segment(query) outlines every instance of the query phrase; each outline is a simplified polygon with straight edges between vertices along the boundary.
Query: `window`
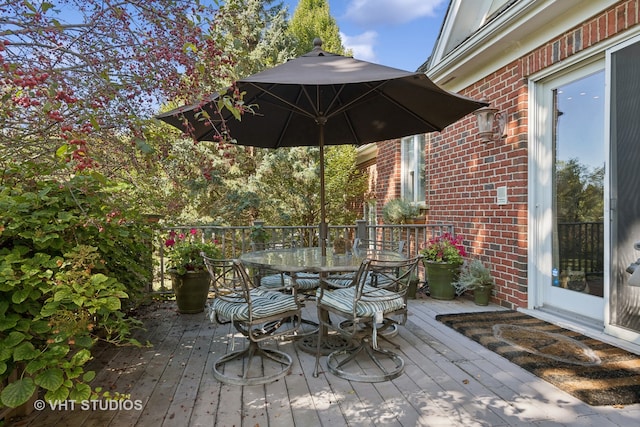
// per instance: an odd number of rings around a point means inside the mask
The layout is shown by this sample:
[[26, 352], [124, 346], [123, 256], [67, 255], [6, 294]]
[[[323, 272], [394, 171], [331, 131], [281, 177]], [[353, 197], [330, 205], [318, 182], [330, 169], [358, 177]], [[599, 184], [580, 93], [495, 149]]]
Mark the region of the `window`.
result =
[[401, 141], [401, 197], [411, 202], [423, 204], [425, 201], [426, 189], [426, 182], [425, 171], [426, 167], [425, 160], [425, 136], [422, 134], [404, 138]]

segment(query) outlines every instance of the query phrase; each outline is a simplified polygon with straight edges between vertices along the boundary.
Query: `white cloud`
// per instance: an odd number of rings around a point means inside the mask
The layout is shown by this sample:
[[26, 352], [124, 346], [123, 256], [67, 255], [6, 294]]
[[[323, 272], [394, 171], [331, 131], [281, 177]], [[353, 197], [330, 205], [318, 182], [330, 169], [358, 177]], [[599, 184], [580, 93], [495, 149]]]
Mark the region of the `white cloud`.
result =
[[346, 49], [352, 50], [354, 58], [361, 60], [372, 62], [376, 62], [376, 55], [374, 51], [374, 48], [378, 34], [374, 31], [366, 31], [366, 32], [353, 36], [348, 36], [343, 33], [340, 33], [341, 38]]
[[347, 7], [345, 18], [361, 26], [378, 25], [383, 24], [396, 25], [405, 23], [422, 17], [435, 15], [434, 10], [446, 0], [351, 0]]

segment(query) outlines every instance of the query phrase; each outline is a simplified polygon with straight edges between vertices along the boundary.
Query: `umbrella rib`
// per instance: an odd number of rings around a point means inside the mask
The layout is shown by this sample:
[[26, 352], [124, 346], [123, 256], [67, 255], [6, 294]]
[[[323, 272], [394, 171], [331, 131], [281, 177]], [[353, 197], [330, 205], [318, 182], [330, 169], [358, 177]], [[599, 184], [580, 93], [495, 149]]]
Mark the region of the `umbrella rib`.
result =
[[[281, 102], [292, 109], [292, 111], [297, 112], [301, 114], [310, 118], [316, 118], [314, 116], [294, 103], [291, 102], [272, 92], [271, 88], [278, 85], [272, 85], [268, 88], [264, 88], [257, 85], [251, 82], [248, 83], [265, 94], [269, 95]], [[252, 100], [257, 100], [263, 98], [260, 96], [256, 96]], [[263, 101], [269, 102], [267, 99]], [[272, 102], [273, 105], [278, 105], [276, 104]]]
[[[380, 96], [386, 99], [402, 110], [435, 130], [441, 131], [442, 128], [414, 113], [414, 112], [403, 105], [383, 92], [379, 90], [387, 81], [381, 81], [380, 83], [374, 86], [369, 84], [369, 90], [345, 104], [331, 113], [326, 115], [327, 119], [342, 113], [348, 111], [352, 105], [358, 102], [372, 93], [375, 92]], [[330, 105], [334, 104], [345, 85], [343, 85], [332, 101]]]
[[[386, 83], [384, 81], [374, 87], [370, 87], [369, 90], [357, 97], [342, 105], [334, 111], [329, 114], [325, 113], [327, 118], [329, 118], [342, 113], [342, 112], [347, 110], [355, 103], [359, 101], [382, 86]], [[337, 91], [327, 110], [328, 111], [333, 104], [335, 104], [338, 99], [340, 94], [346, 85], [342, 84], [339, 91]]]
[[[277, 86], [275, 83], [267, 88], [262, 88], [252, 83], [249, 84], [262, 91], [261, 94], [253, 98], [252, 101], [260, 100], [275, 106], [289, 112], [287, 116], [286, 122], [278, 136], [277, 140], [276, 147], [280, 147], [286, 131], [292, 119], [292, 115], [297, 112], [304, 116], [313, 119], [317, 118], [297, 105], [301, 95], [299, 92], [294, 102], [290, 102], [277, 95], [270, 91], [271, 88]], [[283, 108], [283, 106], [267, 99], [262, 99], [262, 94], [267, 94], [280, 101], [286, 106], [292, 107], [291, 109]], [[303, 91], [308, 99], [308, 95], [303, 87]]]
[[411, 110], [406, 107], [384, 93], [380, 93], [380, 95], [398, 107], [403, 111], [407, 113], [420, 121], [425, 124], [438, 131], [441, 131], [443, 128], [429, 121], [418, 115]]

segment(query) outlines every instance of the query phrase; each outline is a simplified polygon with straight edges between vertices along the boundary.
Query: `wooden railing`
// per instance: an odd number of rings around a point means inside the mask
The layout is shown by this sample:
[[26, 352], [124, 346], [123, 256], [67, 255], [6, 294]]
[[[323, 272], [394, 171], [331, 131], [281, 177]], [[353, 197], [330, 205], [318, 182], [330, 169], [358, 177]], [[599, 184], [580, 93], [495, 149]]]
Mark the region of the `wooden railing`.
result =
[[602, 222], [578, 222], [574, 223], [558, 223], [558, 238], [560, 267], [561, 271], [581, 271], [588, 275], [602, 275], [604, 270], [604, 226]]
[[[379, 244], [386, 242], [405, 241], [403, 252], [408, 256], [417, 254], [423, 245], [428, 239], [445, 232], [454, 233], [454, 228], [452, 224], [417, 224], [395, 225], [371, 225], [364, 221], [356, 221], [355, 225], [337, 225], [328, 227], [328, 248], [335, 238], [342, 236], [352, 241], [356, 238], [367, 240], [375, 240]], [[250, 237], [252, 226], [235, 226], [231, 227], [200, 225], [177, 225], [161, 229], [155, 244], [157, 264], [152, 290], [164, 292], [171, 288], [166, 273], [165, 247], [164, 243], [171, 232], [188, 234], [194, 229], [198, 231], [197, 235], [204, 240], [218, 242], [226, 258], [237, 258], [242, 254], [252, 250], [252, 243]], [[318, 246], [319, 226], [276, 226], [262, 225], [270, 237], [270, 243], [295, 244], [299, 246]]]

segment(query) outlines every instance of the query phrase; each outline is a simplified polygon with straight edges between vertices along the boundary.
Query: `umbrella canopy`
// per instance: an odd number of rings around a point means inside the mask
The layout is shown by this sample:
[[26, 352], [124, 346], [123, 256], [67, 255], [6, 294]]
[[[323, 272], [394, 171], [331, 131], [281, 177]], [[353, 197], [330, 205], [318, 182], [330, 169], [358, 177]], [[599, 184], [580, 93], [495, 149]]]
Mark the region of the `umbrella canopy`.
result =
[[[255, 114], [246, 113], [237, 121], [229, 111], [222, 111], [222, 117], [217, 119], [217, 104], [220, 94], [214, 93], [198, 104], [181, 107], [156, 117], [189, 133], [198, 140], [214, 140], [224, 119], [231, 136], [241, 145], [269, 148], [304, 146], [320, 146], [321, 224], [321, 243], [324, 248], [326, 236], [326, 227], [324, 177], [324, 145], [354, 144], [359, 145], [440, 130], [471, 112], [488, 104], [442, 90], [423, 73], [414, 73], [322, 51], [320, 39], [315, 39], [313, 51], [280, 65], [237, 81], [236, 88], [245, 93], [243, 100], [245, 105], [254, 106]], [[208, 112], [212, 120], [203, 120], [199, 113], [204, 110]]]

